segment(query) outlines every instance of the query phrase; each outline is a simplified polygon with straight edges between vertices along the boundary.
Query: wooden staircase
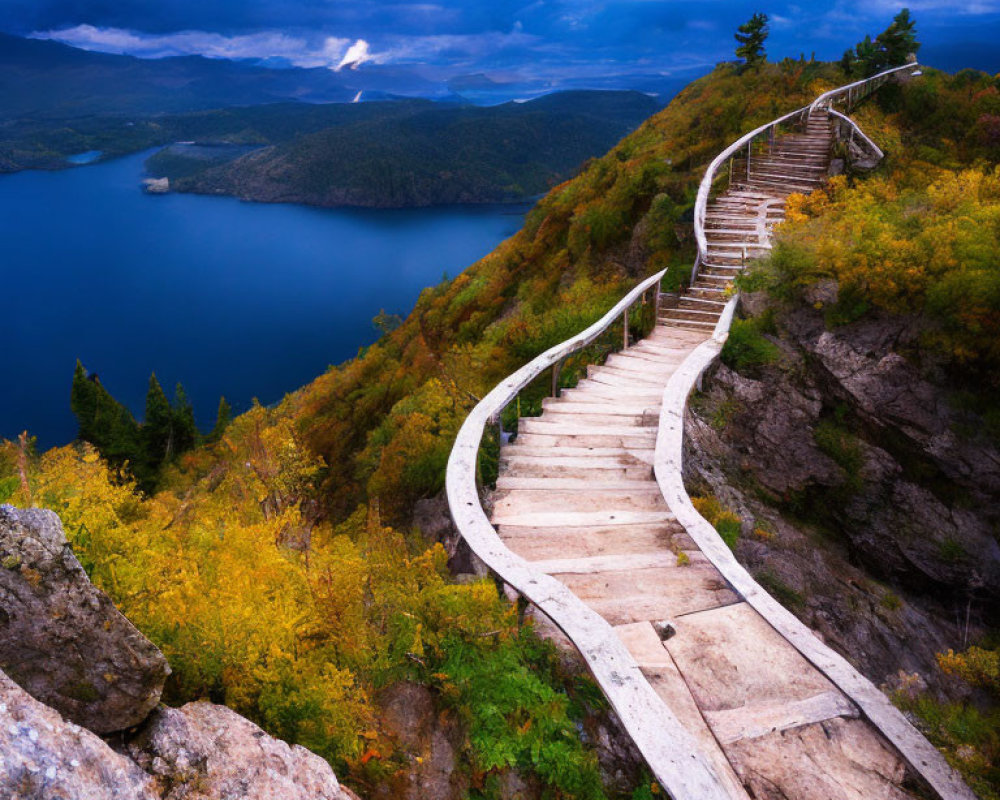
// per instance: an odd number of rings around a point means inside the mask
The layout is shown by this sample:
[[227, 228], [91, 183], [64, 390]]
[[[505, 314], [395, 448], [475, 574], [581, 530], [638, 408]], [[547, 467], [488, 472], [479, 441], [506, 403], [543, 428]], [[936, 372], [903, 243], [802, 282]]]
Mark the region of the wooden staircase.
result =
[[707, 256], [695, 283], [674, 308], [661, 308], [659, 323], [651, 335], [589, 370], [577, 386], [543, 402], [543, 415], [519, 420], [516, 440], [503, 447], [491, 518], [503, 543], [538, 570], [553, 576], [611, 624], [655, 691], [696, 740], [731, 798], [786, 800], [902, 800], [913, 796], [904, 787], [907, 768], [896, 752], [860, 714], [856, 706], [736, 594], [674, 518], [653, 475], [652, 465], [664, 385], [673, 373], [714, 328], [726, 303], [728, 286], [749, 260], [768, 251], [771, 228], [784, 218], [784, 199], [793, 192], [810, 192], [824, 182], [828, 169], [832, 135], [826, 111], [814, 114], [803, 133], [781, 136], [763, 153], [753, 155], [749, 171], [737, 162], [731, 188], [711, 203], [706, 216]]
[[770, 249], [770, 235], [774, 226], [784, 220], [784, 200], [792, 193], [810, 193], [825, 181], [829, 171], [832, 136], [831, 120], [825, 109], [818, 109], [810, 116], [803, 132], [780, 136], [751, 155], [748, 170], [746, 157], [732, 162], [730, 188], [709, 204], [705, 218], [705, 226], [708, 248], [692, 286], [677, 299], [667, 295], [661, 296], [659, 321], [672, 327], [708, 332], [714, 330], [728, 297], [729, 286], [750, 260], [766, 254]]
[[706, 335], [701, 331], [659, 325], [651, 335], [593, 367], [577, 386], [545, 401], [542, 416], [520, 419], [515, 440], [501, 449], [501, 470], [493, 497], [492, 520], [503, 543], [537, 570], [556, 578], [612, 626], [655, 691], [696, 741], [722, 783], [727, 797], [742, 800], [899, 800], [914, 797], [902, 787], [907, 770], [896, 752], [860, 714], [857, 707], [732, 590], [669, 510], [653, 474], [652, 466], [664, 384]]
[[[490, 502], [485, 505], [477, 479], [483, 433], [527, 386], [597, 339], [665, 276], [663, 271], [642, 280], [597, 322], [544, 352], [497, 384], [473, 409], [459, 431], [449, 459], [446, 483], [450, 512], [457, 529], [490, 570], [562, 631], [577, 649], [662, 788], [676, 800], [892, 800], [935, 797], [939, 800], [974, 800], [974, 795], [942, 756], [870, 682], [765, 592], [691, 503], [683, 483], [683, 420], [687, 399], [705, 369], [718, 358], [729, 326], [720, 319], [732, 280], [750, 258], [768, 251], [772, 227], [783, 219], [786, 196], [818, 187], [828, 172], [833, 122], [863, 135], [851, 119], [825, 109], [835, 102], [866, 96], [894, 74], [914, 70], [913, 63], [821, 94], [815, 101], [747, 133], [713, 158], [698, 189], [694, 217], [700, 257], [691, 289], [664, 307], [651, 334], [590, 368], [576, 386], [544, 402], [541, 416], [520, 420], [515, 438], [500, 449], [500, 474]], [[711, 202], [711, 191], [726, 164], [730, 165], [730, 189]], [[776, 132], [796, 123], [802, 130], [775, 138]]]

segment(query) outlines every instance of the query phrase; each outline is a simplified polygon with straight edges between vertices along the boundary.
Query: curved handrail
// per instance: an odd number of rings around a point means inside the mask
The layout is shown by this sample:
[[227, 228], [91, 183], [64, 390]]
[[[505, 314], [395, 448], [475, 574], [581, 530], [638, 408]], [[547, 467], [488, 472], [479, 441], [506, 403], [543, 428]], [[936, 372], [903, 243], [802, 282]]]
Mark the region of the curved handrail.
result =
[[696, 277], [699, 264], [706, 259], [708, 246], [705, 225], [707, 206], [711, 190], [721, 166], [745, 147], [750, 147], [756, 138], [773, 130], [796, 117], [807, 117], [818, 108], [827, 108], [839, 97], [846, 94], [849, 99], [854, 97], [854, 90], [864, 87], [877, 87], [891, 75], [906, 69], [915, 69], [919, 67], [917, 61], [903, 66], [887, 70], [874, 76], [830, 90], [822, 94], [808, 106], [796, 110], [757, 128], [741, 137], [720, 153], [710, 164], [699, 186], [694, 215], [695, 234], [698, 248], [698, 255], [692, 275], [692, 284]]
[[749, 147], [756, 138], [795, 118], [807, 115], [810, 107], [805, 106], [761, 126], [742, 136], [720, 153], [710, 164], [699, 186], [694, 213], [694, 224], [697, 243], [699, 261], [704, 261], [708, 247], [705, 229], [705, 221], [709, 196], [720, 167], [730, 158], [745, 147]]
[[848, 124], [852, 130], [852, 135], [857, 135], [867, 147], [871, 150], [878, 160], [884, 159], [884, 153], [862, 130], [851, 118], [831, 108], [827, 112], [837, 118], [843, 123]]
[[[846, 95], [849, 103], [853, 101], [856, 89], [866, 89], [870, 87], [877, 88], [889, 76], [907, 69], [917, 69], [921, 66], [917, 61], [913, 62], [881, 72], [875, 75], [828, 91], [817, 97], [809, 107], [810, 112], [823, 107], [829, 108], [836, 98]], [[867, 96], [867, 93], [862, 93], [862, 96]]]
[[[943, 756], [906, 718], [887, 697], [844, 658], [822, 643], [808, 627], [767, 593], [739, 562], [713, 526], [696, 510], [684, 485], [683, 468], [684, 415], [689, 395], [700, 382], [702, 376], [717, 359], [728, 336], [738, 299], [735, 295], [728, 301], [711, 338], [692, 351], [671, 377], [664, 391], [654, 454], [654, 473], [662, 494], [671, 511], [709, 561], [715, 566], [737, 594], [801, 654], [857, 705], [863, 715], [888, 739], [914, 771], [944, 800], [975, 800], [975, 796]], [[830, 113], [851, 125], [869, 147], [882, 158], [883, 152], [849, 117], [830, 109]]]
[[[702, 552], [743, 600], [849, 698], [882, 735], [886, 737], [914, 770], [943, 800], [975, 800], [975, 796], [941, 754], [871, 682], [857, 671], [848, 661], [821, 642], [809, 628], [768, 594], [739, 562], [713, 526], [694, 508], [683, 482], [683, 433], [684, 415], [688, 397], [704, 373], [719, 356], [728, 333], [730, 318], [720, 322], [712, 338], [698, 346], [672, 375], [664, 392], [654, 457], [654, 474], [669, 508]], [[737, 303], [734, 297], [726, 307], [729, 311]]]
[[728, 800], [731, 796], [689, 732], [676, 719], [643, 676], [637, 662], [621, 642], [611, 625], [556, 579], [531, 567], [530, 563], [505, 547], [482, 508], [476, 482], [478, 452], [486, 424], [495, 419], [520, 391], [550, 367], [594, 341], [649, 288], [659, 285], [665, 270], [642, 281], [597, 322], [570, 339], [547, 350], [501, 382], [474, 407], [460, 429], [449, 458], [446, 473], [446, 492], [453, 521], [474, 553], [495, 573], [541, 610], [574, 642], [657, 780], [672, 797], [705, 800]]
[[[452, 519], [471, 549], [491, 570], [542, 611], [577, 647], [657, 781], [674, 799], [727, 800], [732, 796], [693, 738], [654, 691], [611, 626], [558, 580], [534, 569], [530, 563], [505, 547], [483, 509], [476, 483], [478, 452], [486, 425], [494, 421], [517, 394], [544, 371], [594, 341], [649, 288], [659, 285], [665, 270], [642, 281], [597, 322], [575, 336], [547, 350], [501, 382], [474, 407], [460, 429], [446, 467], [446, 492]], [[783, 636], [857, 704], [868, 719], [890, 739], [910, 766], [945, 800], [976, 800], [971, 792], [938, 752], [866, 678], [824, 644], [804, 625], [766, 593], [738, 563], [711, 525], [694, 509], [684, 487], [681, 472], [683, 449], [683, 415], [689, 393], [721, 351], [735, 312], [737, 297], [730, 298], [711, 338], [696, 348], [682, 364], [666, 386], [656, 442], [654, 473], [666, 501], [677, 518], [736, 591]], [[763, 133], [797, 116], [807, 115], [812, 105], [792, 112], [741, 137], [712, 162], [699, 190], [694, 224], [699, 235], [699, 256], [708, 249], [704, 234], [704, 211], [715, 174], [725, 159]]]

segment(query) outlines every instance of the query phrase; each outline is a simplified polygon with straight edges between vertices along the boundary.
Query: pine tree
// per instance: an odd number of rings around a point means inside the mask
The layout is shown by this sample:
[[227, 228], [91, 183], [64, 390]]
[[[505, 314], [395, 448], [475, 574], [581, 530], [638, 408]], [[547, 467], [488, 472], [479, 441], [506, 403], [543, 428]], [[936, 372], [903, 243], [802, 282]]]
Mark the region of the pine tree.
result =
[[915, 21], [911, 18], [909, 8], [903, 8], [895, 17], [887, 29], [876, 38], [876, 44], [882, 57], [883, 68], [895, 67], [904, 65], [911, 54], [915, 54], [920, 49], [920, 43], [916, 40]]
[[844, 53], [839, 63], [841, 68], [845, 74], [849, 77], [853, 75], [856, 69], [857, 63], [857, 57], [854, 48], [848, 48]]
[[144, 454], [144, 466], [149, 475], [154, 475], [162, 464], [170, 459], [175, 449], [174, 413], [160, 384], [153, 372], [150, 377], [146, 400], [144, 420], [142, 427], [142, 434]]
[[71, 390], [71, 409], [77, 419], [79, 428], [78, 438], [93, 443], [95, 438], [95, 426], [97, 407], [97, 389], [95, 382], [91, 380], [81, 362], [77, 359]]
[[738, 31], [734, 36], [739, 44], [735, 52], [736, 56], [744, 60], [746, 67], [758, 66], [766, 61], [766, 52], [764, 48], [764, 43], [769, 33], [768, 24], [768, 16], [760, 12], [756, 12], [747, 22], [739, 26]]
[[178, 382], [175, 389], [175, 398], [173, 406], [174, 456], [178, 455], [191, 449], [197, 444], [199, 436], [194, 416], [193, 408], [180, 382]]
[[209, 441], [216, 441], [220, 439], [232, 418], [232, 410], [230, 405], [226, 400], [224, 396], [222, 396], [219, 403], [216, 422], [214, 427], [208, 437]]
[[872, 40], [870, 35], [866, 35], [865, 39], [856, 45], [856, 58], [857, 70], [861, 77], [869, 77], [877, 73], [882, 70], [882, 59], [877, 46]]
[[853, 53], [847, 51], [841, 61], [841, 66], [855, 76], [869, 77], [890, 68], [904, 65], [912, 54], [916, 53], [921, 44], [916, 40], [915, 22], [910, 15], [909, 9], [904, 8], [893, 19], [889, 27], [873, 40], [870, 35], [856, 45]]
[[117, 401], [103, 386], [95, 375], [89, 375], [79, 360], [75, 368], [71, 396], [71, 408], [77, 418], [79, 426], [79, 438], [94, 445], [108, 462], [116, 468], [128, 463], [135, 463], [142, 455], [139, 439], [138, 425], [129, 410]]

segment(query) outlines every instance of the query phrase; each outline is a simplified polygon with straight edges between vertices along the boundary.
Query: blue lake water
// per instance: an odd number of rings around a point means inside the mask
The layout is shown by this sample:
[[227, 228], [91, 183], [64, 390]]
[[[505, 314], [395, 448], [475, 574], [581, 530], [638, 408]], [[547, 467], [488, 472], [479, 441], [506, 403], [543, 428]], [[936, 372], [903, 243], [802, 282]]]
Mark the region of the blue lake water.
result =
[[378, 338], [370, 319], [382, 309], [405, 316], [424, 287], [438, 282], [444, 273], [454, 276], [520, 228], [527, 206], [506, 206], [393, 210], [352, 210], [244, 203], [231, 198], [144, 194], [140, 189], [145, 153], [81, 168], [54, 172], [26, 172], [0, 177], [0, 340], [3, 350], [3, 376], [0, 380], [0, 438], [12, 438], [26, 428], [44, 448], [73, 439], [77, 428], [68, 404], [72, 373], [77, 358], [140, 417], [149, 374], [154, 371], [170, 395], [177, 380], [184, 384], [202, 429], [211, 428], [220, 395], [225, 395], [237, 411], [247, 408], [254, 397], [266, 404], [275, 401]]

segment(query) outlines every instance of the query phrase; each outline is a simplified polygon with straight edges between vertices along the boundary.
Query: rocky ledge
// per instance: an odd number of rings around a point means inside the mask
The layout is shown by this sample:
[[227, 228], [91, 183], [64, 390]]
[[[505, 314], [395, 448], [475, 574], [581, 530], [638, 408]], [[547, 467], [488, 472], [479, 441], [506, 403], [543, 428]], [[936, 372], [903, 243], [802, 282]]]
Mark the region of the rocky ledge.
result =
[[934, 655], [972, 640], [996, 620], [1000, 588], [1000, 448], [975, 413], [957, 403], [944, 366], [934, 363], [921, 344], [921, 320], [871, 315], [850, 324], [828, 327], [822, 309], [837, 298], [836, 285], [817, 285], [802, 304], [782, 305], [760, 294], [743, 296], [747, 316], [771, 320], [766, 337], [776, 349], [769, 364], [719, 366], [704, 380], [702, 392], [692, 398], [686, 423], [685, 477], [691, 495], [712, 494], [743, 519], [743, 531], [735, 549], [738, 558], [768, 590], [877, 683], [893, 683], [899, 670], [921, 673], [937, 690], [948, 693]]
[[58, 517], [52, 512], [1, 507], [0, 512], [0, 753], [0, 797], [21, 800], [357, 800], [355, 795], [340, 785], [328, 763], [306, 749], [279, 741], [230, 709], [207, 702], [194, 702], [177, 709], [157, 705], [169, 669], [163, 654], [118, 612], [108, 597], [90, 583], [67, 542]]

